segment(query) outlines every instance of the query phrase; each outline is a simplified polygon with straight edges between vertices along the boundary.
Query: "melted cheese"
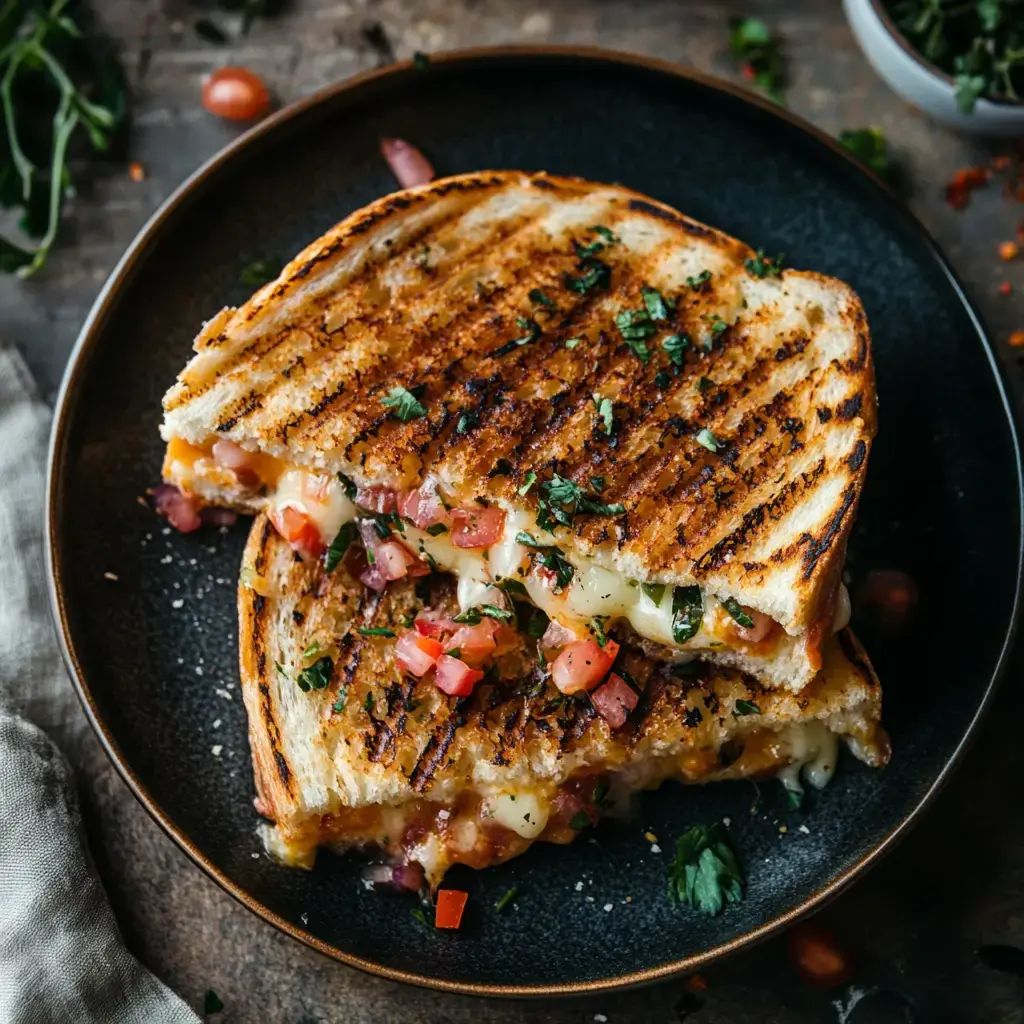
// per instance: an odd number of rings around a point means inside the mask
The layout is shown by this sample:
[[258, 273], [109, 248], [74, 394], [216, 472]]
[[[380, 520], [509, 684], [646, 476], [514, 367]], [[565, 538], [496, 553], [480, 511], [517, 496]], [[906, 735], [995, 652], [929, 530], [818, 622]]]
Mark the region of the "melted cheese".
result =
[[803, 793], [801, 777], [813, 788], [821, 790], [829, 783], [834, 772], [839, 751], [837, 738], [822, 721], [813, 721], [788, 726], [779, 737], [788, 747], [790, 762], [778, 771], [777, 775], [787, 790]]
[[279, 515], [287, 506], [301, 511], [314, 522], [327, 546], [334, 539], [343, 524], [354, 519], [356, 515], [355, 505], [349, 500], [340, 481], [331, 474], [315, 474], [305, 470], [292, 468], [282, 472], [268, 501], [268, 512], [275, 521], [279, 521]]

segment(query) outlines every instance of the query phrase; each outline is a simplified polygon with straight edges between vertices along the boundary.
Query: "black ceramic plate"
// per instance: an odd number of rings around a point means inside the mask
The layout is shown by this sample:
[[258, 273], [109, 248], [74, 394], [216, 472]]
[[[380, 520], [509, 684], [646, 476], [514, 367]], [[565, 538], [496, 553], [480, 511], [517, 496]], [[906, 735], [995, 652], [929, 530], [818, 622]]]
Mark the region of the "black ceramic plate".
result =
[[[696, 965], [766, 935], [835, 893], [891, 845], [937, 789], [977, 722], [1001, 663], [1013, 621], [1021, 560], [1021, 486], [1015, 429], [989, 344], [944, 260], [912, 216], [829, 140], [769, 104], [668, 65], [597, 52], [514, 50], [451, 55], [420, 71], [403, 65], [346, 82], [270, 119], [201, 170], [158, 213], [117, 269], [87, 323], [64, 384], [52, 451], [49, 536], [56, 611], [74, 676], [94, 725], [128, 784], [178, 843], [216, 880], [266, 919], [334, 957], [381, 974], [442, 988], [488, 993], [581, 991], [658, 978]], [[200, 322], [247, 295], [238, 271], [260, 253], [292, 254], [344, 216], [394, 187], [377, 147], [382, 134], [409, 138], [429, 153], [439, 174], [494, 168], [540, 169], [629, 185], [787, 260], [849, 281], [863, 299], [874, 337], [882, 422], [849, 561], [855, 581], [871, 568], [903, 569], [917, 579], [922, 597], [915, 625], [897, 639], [862, 628], [885, 688], [885, 717], [895, 746], [891, 766], [879, 773], [845, 758], [833, 784], [800, 814], [785, 811], [777, 785], [728, 784], [693, 790], [671, 785], [639, 799], [631, 822], [605, 824], [570, 848], [541, 845], [503, 867], [449, 877], [472, 894], [467, 922], [459, 934], [432, 933], [412, 919], [412, 898], [365, 892], [358, 859], [323, 856], [312, 873], [284, 869], [258, 857], [244, 714], [236, 682], [234, 585], [247, 526], [183, 536], [172, 533], [135, 499], [158, 480], [160, 397], [186, 359]], [[673, 841], [688, 825], [727, 816], [748, 880], [748, 897], [713, 920], [674, 906], [666, 898], [666, 864]], [[498, 916], [492, 906], [513, 884], [520, 887], [515, 907]], [[662, 852], [652, 853], [647, 831], [656, 833]]]

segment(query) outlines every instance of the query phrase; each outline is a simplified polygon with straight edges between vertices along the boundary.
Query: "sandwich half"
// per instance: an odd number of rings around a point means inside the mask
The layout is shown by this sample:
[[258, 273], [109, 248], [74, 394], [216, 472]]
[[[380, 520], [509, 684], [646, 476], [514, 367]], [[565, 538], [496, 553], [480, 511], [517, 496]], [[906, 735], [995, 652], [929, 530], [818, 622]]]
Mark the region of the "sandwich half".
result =
[[346, 523], [357, 521], [371, 561], [363, 582], [378, 589], [427, 565], [454, 573], [463, 610], [497, 601], [495, 587], [527, 598], [579, 637], [618, 626], [646, 642], [648, 655], [674, 663], [700, 657], [747, 671], [768, 685], [798, 692], [818, 674], [827, 638], [846, 624], [849, 609], [840, 576], [877, 418], [868, 325], [856, 294], [838, 279], [782, 268], [744, 244], [629, 189], [540, 174], [484, 172], [442, 180], [382, 199], [352, 215], [302, 252], [241, 308], [221, 310], [199, 333], [194, 356], [164, 399], [165, 482], [192, 511], [207, 504], [266, 514], [292, 546], [310, 556], [325, 555]]
[[[685, 783], [782, 775], [788, 786], [825, 785], [835, 767], [840, 742], [870, 766], [885, 765], [890, 751], [880, 720], [881, 692], [869, 661], [848, 629], [831, 636], [823, 644], [823, 669], [800, 695], [769, 688], [734, 669], [698, 660], [680, 666], [652, 659], [628, 642], [618, 650], [600, 688], [566, 697], [553, 685], [551, 664], [531, 625], [532, 607], [516, 603], [526, 621], [504, 623], [483, 665], [487, 673], [466, 697], [443, 693], [434, 671], [413, 674], [402, 644], [423, 625], [441, 625], [458, 610], [455, 582], [446, 574], [397, 581], [379, 594], [363, 587], [344, 558], [330, 573], [315, 560], [299, 559], [264, 515], [254, 521], [245, 552], [238, 598], [241, 675], [264, 838], [275, 859], [310, 868], [318, 848], [373, 848], [435, 887], [453, 863], [481, 868], [517, 855], [538, 840], [567, 843], [604, 812], [625, 807], [630, 793], [673, 779]], [[620, 683], [629, 690], [628, 700], [615, 691]]]

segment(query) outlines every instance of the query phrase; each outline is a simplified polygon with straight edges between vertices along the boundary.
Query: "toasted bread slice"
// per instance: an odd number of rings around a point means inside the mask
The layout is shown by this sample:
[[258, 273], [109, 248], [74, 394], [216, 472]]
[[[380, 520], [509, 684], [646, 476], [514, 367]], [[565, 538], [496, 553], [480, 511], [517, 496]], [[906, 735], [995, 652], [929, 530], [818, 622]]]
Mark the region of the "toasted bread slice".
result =
[[[677, 670], [635, 652], [621, 653], [619, 663], [644, 690], [640, 702], [622, 727], [612, 730], [585, 694], [564, 698], [552, 685], [535, 642], [524, 639], [499, 659], [495, 673], [467, 698], [447, 697], [428, 675], [419, 680], [402, 673], [395, 659], [395, 639], [359, 634], [358, 628], [395, 630], [424, 604], [416, 589], [430, 588], [430, 605], [454, 607], [454, 585], [446, 575], [394, 583], [381, 596], [368, 592], [340, 566], [329, 574], [316, 562], [299, 560], [262, 515], [249, 534], [239, 592], [240, 673], [248, 717], [259, 809], [273, 824], [264, 827], [270, 852], [288, 863], [311, 867], [317, 848], [377, 847], [390, 856], [420, 863], [434, 887], [453, 862], [481, 868], [520, 853], [537, 840], [569, 842], [577, 833], [570, 823], [580, 812], [595, 816], [611, 801], [622, 804], [632, 792], [671, 779], [690, 783], [769, 776], [784, 769], [793, 785], [801, 766], [812, 784], [824, 785], [836, 763], [838, 737], [862, 760], [877, 767], [888, 760], [888, 743], [880, 724], [880, 686], [863, 651], [847, 630], [828, 638], [823, 671], [800, 696], [765, 690], [748, 675], [697, 660]], [[304, 667], [330, 658], [315, 687], [303, 690], [297, 682]]]
[[[859, 499], [875, 424], [875, 389], [867, 322], [857, 297], [843, 282], [814, 273], [777, 269], [742, 243], [628, 189], [541, 174], [486, 172], [452, 178], [382, 199], [349, 217], [301, 253], [240, 309], [224, 309], [199, 333], [194, 357], [165, 398], [166, 480], [204, 501], [259, 512], [288, 503], [318, 521], [326, 545], [351, 507], [335, 496], [321, 509], [279, 485], [303, 467], [329, 491], [339, 471], [358, 485], [406, 489], [431, 481], [449, 505], [496, 506], [508, 513], [502, 541], [511, 544], [520, 529], [561, 550], [581, 574], [596, 566], [630, 585], [699, 586], [709, 606], [732, 600], [782, 626], [770, 649], [755, 650], [717, 634], [689, 641], [705, 656], [726, 658], [775, 685], [799, 689], [816, 674], [821, 642], [831, 631], [846, 541]], [[549, 532], [538, 528], [559, 479], [584, 498]], [[220, 462], [212, 449], [217, 440], [229, 440], [254, 455], [242, 475]], [[652, 616], [639, 611], [630, 621], [642, 634]], [[649, 638], [672, 645], [663, 623]]]

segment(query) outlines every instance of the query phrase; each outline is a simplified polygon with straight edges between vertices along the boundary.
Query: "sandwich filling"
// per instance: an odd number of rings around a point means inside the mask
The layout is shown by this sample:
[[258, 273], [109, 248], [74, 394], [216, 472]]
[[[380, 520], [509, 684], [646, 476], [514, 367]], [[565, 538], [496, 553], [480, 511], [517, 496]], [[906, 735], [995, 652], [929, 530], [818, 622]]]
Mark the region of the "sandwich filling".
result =
[[437, 481], [429, 480], [416, 489], [393, 489], [378, 485], [360, 487], [345, 477], [293, 466], [222, 439], [203, 448], [172, 438], [164, 465], [164, 478], [201, 502], [205, 481], [223, 490], [227, 473], [242, 509], [265, 512], [283, 538], [303, 555], [336, 564], [340, 556], [352, 557], [351, 546], [358, 535], [367, 561], [357, 574], [364, 584], [379, 592], [391, 581], [439, 569], [456, 577], [461, 610], [510, 607], [509, 598], [528, 600], [567, 631], [564, 639], [598, 637], [623, 622], [667, 659], [682, 661], [698, 656], [737, 654], [770, 663], [787, 649], [806, 660], [815, 672], [820, 666], [819, 644], [826, 634], [843, 629], [849, 620], [849, 598], [839, 583], [830, 628], [792, 636], [768, 616], [727, 596], [709, 593], [696, 584], [680, 585], [631, 578], [559, 547], [558, 523], [521, 507], [501, 507], [495, 502], [456, 504]]

